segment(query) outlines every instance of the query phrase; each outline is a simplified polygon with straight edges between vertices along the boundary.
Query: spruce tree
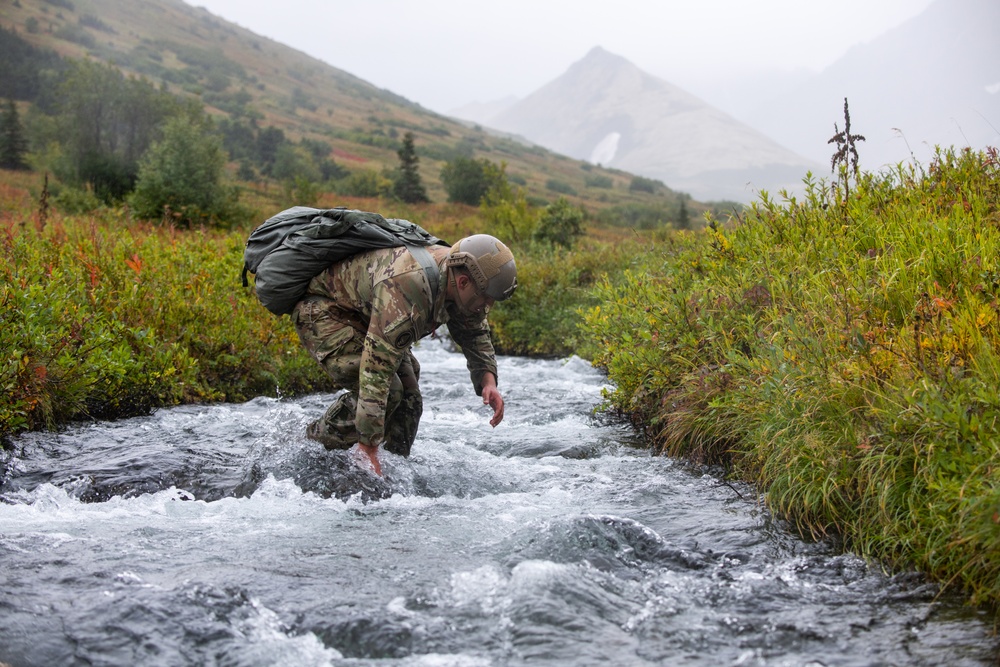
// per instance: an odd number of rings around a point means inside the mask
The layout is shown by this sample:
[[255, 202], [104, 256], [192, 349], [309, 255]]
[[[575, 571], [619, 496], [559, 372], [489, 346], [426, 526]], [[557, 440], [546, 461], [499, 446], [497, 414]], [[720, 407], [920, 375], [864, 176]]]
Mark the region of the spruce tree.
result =
[[401, 200], [408, 203], [429, 202], [429, 198], [418, 171], [417, 167], [419, 160], [414, 147], [414, 136], [412, 132], [408, 132], [404, 135], [403, 144], [398, 153], [400, 160], [400, 167], [394, 185], [394, 193]]
[[28, 150], [28, 143], [20, 121], [16, 105], [13, 100], [8, 100], [0, 116], [0, 167], [7, 169], [25, 170], [30, 168], [25, 159]]

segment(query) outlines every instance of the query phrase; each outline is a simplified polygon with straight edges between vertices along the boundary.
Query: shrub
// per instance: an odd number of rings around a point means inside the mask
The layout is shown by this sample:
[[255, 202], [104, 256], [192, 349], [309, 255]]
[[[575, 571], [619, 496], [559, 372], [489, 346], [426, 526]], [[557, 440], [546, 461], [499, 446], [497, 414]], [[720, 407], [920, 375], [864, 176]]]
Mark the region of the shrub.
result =
[[490, 313], [490, 322], [496, 347], [500, 353], [554, 357], [562, 357], [573, 354], [592, 359], [596, 352], [582, 327], [582, 313], [599, 303], [592, 287], [605, 276], [612, 284], [616, 284], [625, 270], [644, 253], [644, 245], [632, 241], [610, 244], [590, 240], [579, 244], [575, 250], [545, 245], [517, 245], [512, 248], [517, 261], [519, 287], [511, 299], [497, 304]]
[[596, 217], [599, 222], [606, 225], [618, 227], [626, 227], [641, 230], [651, 230], [666, 227], [675, 217], [675, 211], [664, 202], [660, 204], [627, 204], [608, 207], [599, 211]]
[[585, 179], [585, 186], [592, 188], [611, 189], [613, 186], [613, 179], [607, 176], [601, 175], [588, 175]]
[[448, 196], [448, 202], [463, 203], [474, 206], [478, 206], [483, 197], [492, 185], [488, 168], [491, 163], [487, 160], [483, 159], [478, 160], [464, 157], [458, 157], [445, 164], [441, 171], [441, 179]]
[[513, 188], [505, 176], [506, 164], [497, 165], [492, 163], [487, 163], [484, 168], [485, 180], [491, 184], [481, 201], [480, 210], [487, 222], [488, 228], [500, 237], [516, 243], [529, 240], [537, 223], [537, 214], [530, 206], [521, 188]]
[[576, 195], [577, 193], [575, 189], [569, 184], [554, 178], [551, 178], [546, 181], [546, 188], [551, 191], [561, 194]]
[[374, 198], [379, 197], [392, 197], [393, 183], [391, 179], [373, 169], [362, 169], [351, 173], [348, 177], [337, 182], [337, 193], [346, 196]]
[[192, 118], [181, 114], [167, 122], [162, 140], [153, 145], [141, 160], [136, 188], [130, 200], [137, 216], [149, 219], [157, 219], [166, 216], [185, 226], [202, 223], [235, 221], [241, 214], [236, 204], [237, 194], [234, 188], [226, 186], [223, 181], [226, 158], [218, 135], [214, 133], [206, 118]]
[[70, 187], [58, 188], [58, 192], [52, 197], [52, 203], [62, 212], [68, 214], [80, 214], [87, 213], [97, 210], [101, 205], [101, 201], [90, 192], [85, 189]]
[[533, 236], [535, 240], [554, 246], [558, 245], [567, 248], [572, 248], [578, 238], [584, 234], [583, 225], [585, 214], [581, 208], [573, 206], [565, 198], [561, 198], [556, 202], [546, 207], [542, 213], [534, 232]]
[[634, 176], [630, 183], [629, 188], [630, 192], [639, 192], [656, 193], [658, 189], [665, 187], [663, 183], [659, 181], [639, 176]]
[[285, 182], [292, 182], [300, 179], [312, 181], [318, 181], [321, 177], [320, 171], [314, 163], [312, 154], [304, 147], [285, 142], [278, 146], [270, 173], [273, 178]]
[[245, 400], [255, 395], [308, 390], [324, 385], [321, 369], [307, 356], [298, 352], [298, 341], [288, 321], [272, 317], [237, 280], [246, 233], [180, 232], [170, 228], [127, 228], [122, 216], [104, 211], [104, 217], [54, 218], [41, 232], [12, 220], [0, 228], [0, 347], [7, 352], [0, 362], [0, 436], [31, 428], [53, 427], [75, 418], [111, 418], [144, 413], [157, 406], [204, 400]]

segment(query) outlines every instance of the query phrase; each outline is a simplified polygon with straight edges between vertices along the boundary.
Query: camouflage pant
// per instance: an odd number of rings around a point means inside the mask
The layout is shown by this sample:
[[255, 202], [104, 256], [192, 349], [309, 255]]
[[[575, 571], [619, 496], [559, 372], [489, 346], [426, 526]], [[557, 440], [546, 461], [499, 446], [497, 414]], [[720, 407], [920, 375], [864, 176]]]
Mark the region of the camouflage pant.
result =
[[[327, 449], [348, 449], [360, 440], [355, 425], [361, 358], [365, 336], [362, 322], [352, 322], [350, 317], [337, 309], [333, 301], [320, 297], [309, 297], [297, 305], [292, 316], [300, 341], [333, 380], [335, 390], [346, 390], [326, 411], [322, 417], [308, 425], [307, 436], [323, 444]], [[416, 435], [422, 411], [422, 398], [418, 386], [420, 367], [411, 351], [407, 350], [400, 365], [392, 379], [385, 407], [385, 450], [404, 456], [408, 456]]]

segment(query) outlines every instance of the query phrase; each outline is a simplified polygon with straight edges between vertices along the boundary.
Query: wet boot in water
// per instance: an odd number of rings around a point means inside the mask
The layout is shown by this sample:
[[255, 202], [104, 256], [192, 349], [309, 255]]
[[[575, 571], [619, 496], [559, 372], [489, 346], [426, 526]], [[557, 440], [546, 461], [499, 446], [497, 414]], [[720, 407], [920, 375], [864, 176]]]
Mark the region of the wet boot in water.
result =
[[327, 450], [344, 450], [349, 449], [359, 441], [359, 435], [355, 427], [356, 399], [352, 393], [346, 392], [339, 397], [327, 410], [321, 418], [309, 424], [306, 436], [321, 443]]

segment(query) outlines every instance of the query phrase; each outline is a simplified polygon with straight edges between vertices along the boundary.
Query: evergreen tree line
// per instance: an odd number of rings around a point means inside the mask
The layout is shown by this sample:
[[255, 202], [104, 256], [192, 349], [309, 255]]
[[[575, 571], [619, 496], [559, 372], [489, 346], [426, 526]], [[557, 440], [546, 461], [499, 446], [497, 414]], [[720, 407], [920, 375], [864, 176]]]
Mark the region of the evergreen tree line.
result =
[[[187, 224], [208, 219], [223, 221], [241, 212], [233, 206], [235, 195], [222, 182], [226, 162], [237, 162], [237, 178], [246, 181], [273, 179], [285, 184], [288, 196], [308, 205], [318, 195], [320, 183], [344, 194], [362, 196], [395, 196], [407, 202], [429, 201], [418, 171], [418, 161], [412, 133], [406, 135], [399, 150], [400, 165], [397, 171], [351, 173], [330, 158], [330, 144], [312, 139], [294, 142], [279, 128], [258, 125], [259, 114], [238, 114], [216, 121], [209, 120], [201, 103], [194, 99], [184, 100], [142, 78], [127, 77], [114, 66], [68, 59], [32, 46], [15, 32], [0, 28], [0, 86], [10, 96], [0, 111], [0, 167], [11, 169], [39, 168], [55, 175], [56, 204], [73, 211], [130, 201], [139, 216], [158, 217], [168, 214]], [[28, 113], [21, 115], [14, 99], [30, 103]]]

